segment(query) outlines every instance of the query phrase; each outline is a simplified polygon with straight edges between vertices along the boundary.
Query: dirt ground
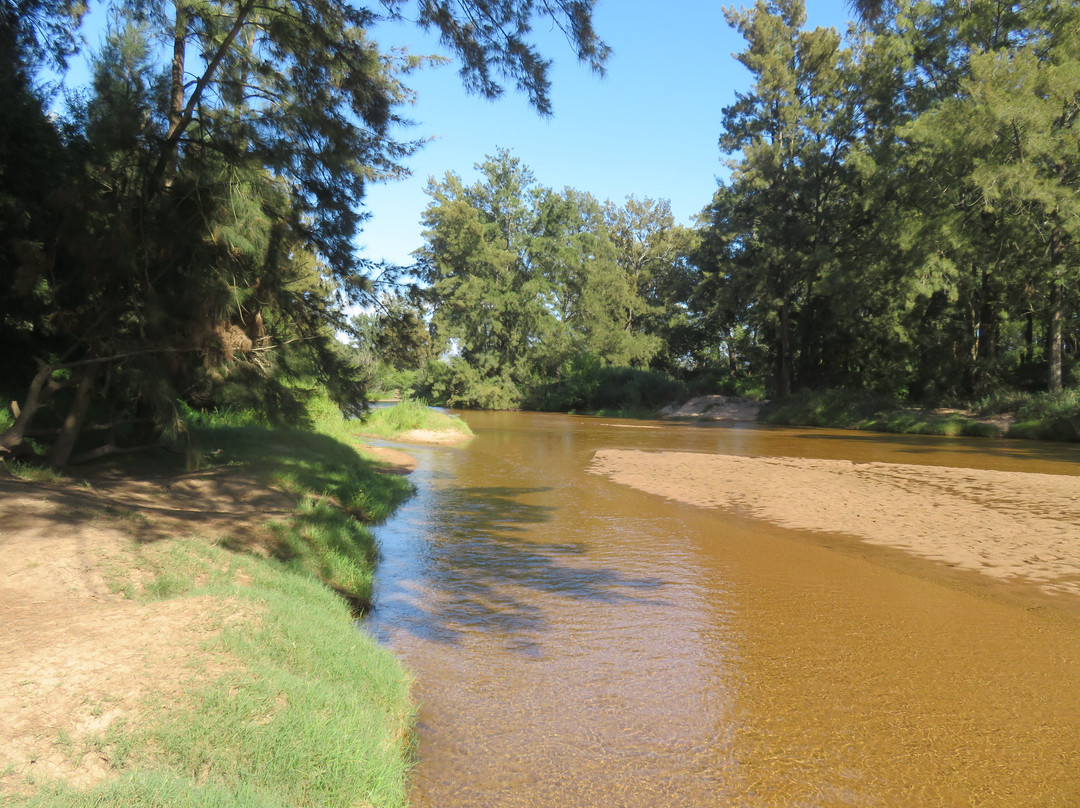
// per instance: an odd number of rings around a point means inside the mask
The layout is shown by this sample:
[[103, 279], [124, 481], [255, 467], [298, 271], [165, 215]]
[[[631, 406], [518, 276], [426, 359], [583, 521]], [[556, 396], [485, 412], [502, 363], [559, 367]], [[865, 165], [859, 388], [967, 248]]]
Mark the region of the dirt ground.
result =
[[694, 505], [735, 509], [787, 528], [853, 535], [864, 542], [897, 548], [917, 556], [1003, 580], [1020, 580], [1054, 594], [1080, 595], [1080, 477], [1015, 472], [780, 457], [747, 457], [677, 452], [601, 450], [595, 456], [590, 470], [651, 494]]
[[[139, 574], [139, 558], [148, 545], [176, 538], [230, 539], [231, 545], [258, 548], [267, 537], [265, 522], [293, 511], [294, 501], [284, 493], [257, 485], [252, 475], [234, 470], [212, 470], [152, 479], [132, 479], [113, 473], [99, 474], [84, 482], [37, 483], [9, 476], [0, 465], [0, 795], [25, 790], [31, 782], [63, 777], [76, 786], [90, 785], [108, 774], [112, 764], [107, 747], [87, 745], [88, 737], [104, 737], [117, 722], [135, 719], [148, 694], [167, 696], [191, 685], [191, 679], [211, 675], [229, 661], [215, 658], [203, 647], [211, 634], [232, 620], [247, 619], [236, 605], [206, 598], [140, 604], [124, 597], [120, 586]], [[390, 473], [409, 473], [417, 461], [401, 450], [366, 448]]]

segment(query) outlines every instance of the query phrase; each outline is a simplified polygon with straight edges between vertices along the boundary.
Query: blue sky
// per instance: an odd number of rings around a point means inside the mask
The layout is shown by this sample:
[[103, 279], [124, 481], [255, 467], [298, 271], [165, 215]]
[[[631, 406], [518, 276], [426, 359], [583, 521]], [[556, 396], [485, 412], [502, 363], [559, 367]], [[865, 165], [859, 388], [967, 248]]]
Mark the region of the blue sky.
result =
[[[358, 241], [366, 258], [408, 264], [410, 252], [421, 246], [420, 216], [429, 198], [423, 193], [429, 176], [442, 177], [448, 169], [470, 181], [475, 178], [474, 165], [499, 148], [508, 148], [533, 170], [540, 184], [558, 189], [568, 186], [620, 203], [627, 195], [669, 199], [677, 222], [687, 224], [709, 202], [723, 169], [718, 144], [722, 108], [734, 101], [736, 91], [749, 89], [750, 76], [731, 56], [743, 48], [743, 38], [724, 22], [723, 3], [706, 0], [600, 0], [594, 19], [597, 30], [613, 50], [605, 78], [599, 78], [580, 65], [561, 34], [538, 25], [536, 33], [547, 57], [555, 60], [552, 75], [554, 116], [543, 120], [529, 106], [525, 96], [511, 88], [494, 103], [464, 93], [455, 64], [421, 71], [407, 81], [418, 93], [416, 106], [406, 112], [417, 124], [402, 135], [433, 139], [407, 163], [413, 175], [404, 181], [370, 186], [366, 202], [372, 217]], [[382, 46], [406, 45], [414, 53], [440, 53], [437, 40], [425, 38], [414, 25], [380, 27], [372, 33]], [[841, 0], [807, 0], [808, 27], [833, 26], [843, 33], [851, 12]]]

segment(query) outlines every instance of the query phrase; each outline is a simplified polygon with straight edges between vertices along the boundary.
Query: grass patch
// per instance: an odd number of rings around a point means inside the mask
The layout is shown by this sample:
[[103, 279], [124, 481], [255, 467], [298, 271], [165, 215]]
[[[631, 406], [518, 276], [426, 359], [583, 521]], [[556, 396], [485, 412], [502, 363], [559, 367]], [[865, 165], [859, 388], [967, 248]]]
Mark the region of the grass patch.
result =
[[979, 403], [979, 407], [992, 412], [1015, 412], [1016, 421], [1007, 433], [1010, 437], [1073, 442], [1080, 441], [1080, 389], [1070, 389], [1055, 393], [1043, 392], [1037, 393], [1010, 392], [989, 397]]
[[[299, 502], [293, 513], [269, 527], [274, 539], [270, 558], [193, 540], [142, 544], [128, 556], [101, 558], [111, 590], [145, 603], [193, 598], [220, 600], [220, 617], [210, 618], [205, 651], [191, 655], [189, 667], [178, 670], [168, 696], [155, 696], [134, 718], [115, 720], [105, 732], [83, 738], [58, 735], [55, 747], [75, 762], [87, 753], [108, 759], [116, 774], [93, 788], [77, 789], [64, 782], [37, 782], [4, 797], [4, 804], [33, 808], [123, 806], [274, 808], [289, 806], [371, 806], [405, 808], [415, 710], [409, 697], [410, 678], [393, 656], [355, 626], [356, 608], [368, 605], [378, 548], [366, 523], [383, 519], [414, 490], [406, 479], [383, 474], [335, 435], [350, 435], [338, 411], [311, 418], [321, 432], [269, 428], [229, 414], [200, 419], [190, 430], [202, 466], [252, 470], [256, 479], [290, 491]], [[162, 456], [111, 459], [109, 463], [129, 472], [176, 471], [183, 460]]]
[[16, 460], [6, 461], [0, 461], [4, 470], [8, 471], [11, 475], [25, 480], [37, 482], [54, 483], [64, 478], [60, 473], [47, 466], [31, 464]]
[[826, 390], [801, 392], [766, 404], [761, 409], [759, 420], [769, 423], [873, 431], [897, 434], [915, 434], [954, 437], [1002, 437], [1002, 431], [999, 427], [962, 412], [933, 410], [908, 407], [892, 398], [862, 391], [842, 390]]
[[381, 521], [414, 492], [412, 484], [403, 477], [377, 473], [375, 464], [362, 458], [354, 448], [329, 435], [294, 429], [275, 429], [257, 426], [200, 428], [198, 438], [215, 465], [232, 465], [254, 470], [258, 479], [294, 495], [300, 504], [292, 515], [271, 525], [278, 542], [272, 553], [291, 570], [314, 574], [362, 610], [370, 604], [374, 565], [379, 555], [372, 532], [364, 525]]
[[389, 407], [381, 407], [370, 410], [353, 428], [361, 434], [388, 439], [392, 439], [412, 430], [450, 431], [468, 435], [473, 434], [467, 424], [459, 418], [432, 409], [422, 402], [415, 399], [406, 399]]
[[[149, 599], [215, 596], [239, 606], [243, 620], [227, 620], [207, 644], [207, 654], [233, 660], [226, 673], [205, 679], [180, 698], [153, 697], [136, 725], [116, 725], [96, 741], [120, 771], [120, 776], [83, 791], [56, 782], [15, 803], [32, 808], [123, 806], [213, 806], [235, 808], [275, 808], [289, 806], [405, 806], [413, 714], [406, 675], [392, 655], [354, 625], [347, 605], [307, 574], [294, 574], [275, 560], [236, 556], [223, 549], [193, 542], [146, 549], [168, 581], [145, 584], [141, 597]], [[249, 583], [236, 584], [237, 572]]]
[[856, 428], [860, 424], [883, 418], [885, 414], [899, 409], [898, 403], [892, 398], [859, 391], [841, 390], [823, 390], [819, 391], [805, 391], [771, 401], [763, 405], [759, 413], [759, 420], [766, 423], [841, 428]]

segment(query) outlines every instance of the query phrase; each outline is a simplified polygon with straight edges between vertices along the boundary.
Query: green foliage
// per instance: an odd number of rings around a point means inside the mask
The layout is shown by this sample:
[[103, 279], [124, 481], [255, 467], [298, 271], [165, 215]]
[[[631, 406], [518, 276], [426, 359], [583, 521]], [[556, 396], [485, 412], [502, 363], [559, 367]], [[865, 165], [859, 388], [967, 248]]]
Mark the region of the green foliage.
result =
[[472, 436], [472, 431], [464, 421], [457, 417], [434, 410], [423, 402], [415, 399], [405, 399], [390, 406], [373, 408], [367, 412], [360, 422], [359, 431], [363, 434], [386, 438], [393, 438], [412, 430], [450, 431]]
[[1018, 391], [1002, 391], [983, 398], [975, 406], [978, 411], [984, 413], [1014, 413], [1016, 422], [1009, 428], [1008, 435], [1012, 437], [1061, 441], [1080, 441], [1080, 389], [1072, 388], [1055, 393], [1051, 392], [1034, 393]]
[[603, 365], [594, 357], [586, 356], [578, 357], [570, 366], [567, 373], [558, 380], [536, 388], [529, 403], [530, 408], [545, 410], [613, 413], [614, 412], [653, 413], [672, 402], [685, 399], [687, 395], [686, 383], [672, 379], [661, 371]]
[[[33, 454], [26, 432], [58, 432], [47, 459], [59, 469], [84, 450], [145, 444], [176, 425], [178, 398], [200, 409], [258, 409], [278, 423], [302, 416], [304, 385], [325, 387], [340, 405], [362, 407], [366, 376], [337, 345], [334, 334], [348, 329], [344, 306], [374, 294], [368, 263], [357, 259], [354, 248], [367, 183], [401, 176], [402, 162], [420, 143], [397, 140], [398, 109], [412, 98], [401, 78], [426, 60], [403, 53], [381, 53], [370, 35], [379, 13], [341, 0], [169, 4], [111, 3], [105, 11], [112, 23], [107, 41], [92, 63], [92, 84], [59, 123], [47, 116], [29, 78], [48, 50], [61, 63], [84, 5], [60, 0], [32, 0], [0, 18], [0, 101], [8, 114], [0, 126], [0, 311], [0, 370], [26, 387], [26, 417], [0, 435], [0, 451]], [[585, 63], [600, 71], [608, 51], [591, 26], [592, 1], [537, 6], [529, 0], [419, 7], [414, 19], [424, 28], [436, 28], [463, 59], [463, 74], [472, 88], [495, 96], [500, 74], [525, 88], [539, 111], [548, 112], [547, 65], [527, 38], [532, 20], [545, 16], [561, 26]], [[417, 321], [399, 318], [395, 345], [382, 346], [400, 364], [402, 352], [415, 354], [423, 335]], [[116, 426], [77, 446], [89, 416]], [[383, 9], [396, 17], [406, 4], [390, 1]], [[473, 26], [479, 5], [484, 25]]]
[[819, 391], [804, 391], [763, 404], [758, 419], [766, 423], [851, 428], [858, 424], [899, 408], [899, 402], [889, 397], [855, 390], [832, 389]]
[[[430, 181], [422, 264], [434, 303], [431, 327], [449, 356], [448, 362], [429, 362], [416, 389], [422, 396], [453, 406], [508, 410], [545, 397], [536, 390], [554, 379], [565, 378], [571, 366], [644, 368], [654, 361], [672, 368], [693, 355], [689, 310], [683, 299], [694, 285], [695, 271], [687, 259], [696, 238], [687, 230], [675, 227], [667, 202], [629, 198], [625, 207], [600, 204], [590, 195], [568, 188], [559, 193], [538, 185], [531, 172], [505, 150], [476, 166], [482, 179], [468, 187], [452, 172], [441, 182]], [[623, 385], [629, 395], [638, 396], [631, 385]]]
[[892, 398], [863, 391], [849, 390], [803, 391], [765, 404], [760, 411], [759, 420], [768, 423], [865, 430], [891, 433], [945, 436], [1002, 437], [1001, 429], [994, 424], [980, 421], [968, 414], [952, 411], [941, 411], [930, 409], [913, 409]]
[[727, 365], [729, 378], [770, 376], [770, 393], [782, 395], [792, 389], [850, 387], [930, 404], [975, 398], [1007, 384], [1063, 388], [1080, 329], [1077, 317], [1080, 257], [1077, 81], [1080, 76], [1080, 15], [1075, 4], [995, 5], [942, 2], [880, 5], [841, 41], [834, 31], [805, 30], [801, 0], [782, 0], [727, 14], [747, 43], [737, 58], [751, 71], [755, 84], [725, 110], [721, 146], [731, 156], [732, 173], [703, 215], [695, 261], [704, 276], [692, 299], [693, 314], [716, 335], [709, 362]]
[[371, 464], [361, 458], [353, 447], [331, 436], [298, 429], [272, 429], [254, 426], [202, 429], [196, 434], [203, 449], [216, 465], [227, 464], [249, 467], [262, 479], [269, 481], [302, 498], [330, 497], [348, 512], [366, 521], [379, 522], [412, 493], [411, 483], [399, 476], [378, 474]]
[[473, 366], [461, 357], [455, 357], [448, 362], [438, 361], [429, 362], [415, 391], [420, 398], [442, 405], [456, 408], [506, 410], [519, 408], [524, 398], [515, 381], [505, 372], [486, 376], [481, 369]]

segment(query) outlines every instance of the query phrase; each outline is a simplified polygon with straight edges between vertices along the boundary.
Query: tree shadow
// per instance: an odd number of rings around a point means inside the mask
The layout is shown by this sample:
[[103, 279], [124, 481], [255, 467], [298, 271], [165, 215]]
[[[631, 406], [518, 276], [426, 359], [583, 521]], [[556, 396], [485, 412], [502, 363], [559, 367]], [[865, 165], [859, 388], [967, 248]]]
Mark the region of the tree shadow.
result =
[[[538, 653], [544, 631], [549, 628], [548, 610], [572, 600], [591, 604], [648, 603], [659, 607], [666, 603], [659, 594], [666, 582], [656, 577], [634, 577], [590, 561], [585, 541], [561, 541], [536, 527], [552, 523], [556, 507], [526, 502], [524, 498], [550, 488], [477, 487], [444, 489], [410, 504], [378, 533], [385, 559], [379, 571], [380, 589], [370, 625], [378, 636], [401, 630], [423, 640], [455, 645], [470, 635], [483, 633], [500, 639], [506, 649], [530, 655]], [[394, 558], [399, 552], [409, 557]]]

